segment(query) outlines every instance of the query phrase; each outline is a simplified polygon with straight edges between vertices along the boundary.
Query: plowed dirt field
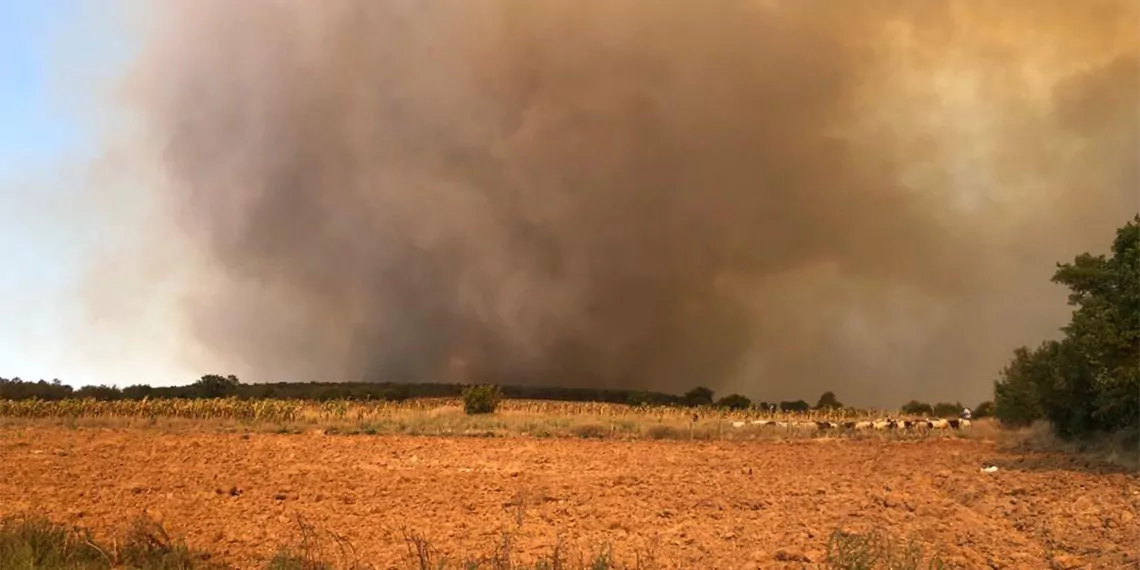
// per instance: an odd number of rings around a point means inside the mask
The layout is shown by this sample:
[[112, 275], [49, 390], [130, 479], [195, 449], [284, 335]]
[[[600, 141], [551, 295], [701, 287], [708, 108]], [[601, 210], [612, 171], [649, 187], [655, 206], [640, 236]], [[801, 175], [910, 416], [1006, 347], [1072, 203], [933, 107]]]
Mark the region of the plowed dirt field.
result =
[[144, 511], [160, 521], [170, 533], [238, 568], [257, 567], [281, 545], [298, 540], [298, 514], [315, 528], [337, 533], [353, 545], [358, 556], [380, 568], [407, 567], [408, 550], [401, 531], [420, 533], [445, 555], [459, 558], [491, 552], [505, 529], [512, 534], [517, 560], [548, 554], [561, 535], [566, 550], [584, 552], [608, 542], [619, 560], [651, 554], [659, 567], [708, 568], [811, 568], [823, 558], [828, 535], [839, 526], [853, 531], [874, 528], [927, 543], [957, 568], [1135, 568], [1140, 557], [1140, 482], [1135, 475], [1101, 470], [1064, 456], [1002, 452], [987, 442], [935, 438], [914, 442], [833, 439], [750, 443], [500, 438], [496, 439], [264, 434], [175, 434], [149, 429], [42, 428], [0, 430], [0, 514], [35, 512], [108, 534], [119, 532]]

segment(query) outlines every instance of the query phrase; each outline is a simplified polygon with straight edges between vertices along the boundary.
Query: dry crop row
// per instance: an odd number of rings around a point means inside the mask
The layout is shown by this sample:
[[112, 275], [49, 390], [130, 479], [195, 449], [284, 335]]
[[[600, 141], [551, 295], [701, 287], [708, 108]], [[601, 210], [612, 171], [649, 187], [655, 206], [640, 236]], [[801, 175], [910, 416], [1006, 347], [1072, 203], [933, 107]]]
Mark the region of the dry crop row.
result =
[[[221, 419], [276, 422], [344, 420], [364, 421], [388, 418], [401, 414], [462, 408], [462, 401], [456, 398], [413, 399], [401, 402], [336, 400], [324, 402], [268, 399], [248, 400], [229, 398], [225, 399], [171, 399], [102, 401], [90, 399], [0, 401], [0, 417], [19, 418], [152, 418]], [[500, 413], [542, 416], [587, 416], [615, 419], [691, 420], [696, 421], [717, 418], [729, 421], [743, 421], [759, 419], [835, 420], [872, 417], [882, 415], [865, 412], [837, 411], [817, 411], [800, 414], [769, 413], [759, 410], [726, 410], [711, 408], [691, 408], [660, 406], [632, 406], [606, 403], [521, 400], [504, 400], [499, 409]]]

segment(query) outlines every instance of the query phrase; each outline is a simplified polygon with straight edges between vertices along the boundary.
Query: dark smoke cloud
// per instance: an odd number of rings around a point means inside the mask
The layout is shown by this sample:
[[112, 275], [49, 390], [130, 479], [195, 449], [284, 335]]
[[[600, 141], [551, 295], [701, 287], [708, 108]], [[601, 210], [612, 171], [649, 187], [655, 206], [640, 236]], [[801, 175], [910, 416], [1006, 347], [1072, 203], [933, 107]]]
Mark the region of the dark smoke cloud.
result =
[[681, 391], [698, 384], [770, 398], [808, 397], [829, 388], [855, 403], [895, 404], [911, 397], [980, 399], [1011, 348], [1052, 333], [1064, 314], [1063, 295], [1047, 283], [1053, 262], [1102, 245], [1137, 206], [1137, 43], [1135, 3], [1092, 2], [1077, 16], [1068, 2], [772, 2], [725, 0], [706, 7], [680, 0], [644, 2], [416, 2], [379, 0], [354, 2], [190, 2], [163, 4], [127, 93], [147, 132], [141, 148], [160, 149], [167, 211], [206, 256], [210, 283], [184, 302], [194, 338], [221, 366], [257, 380], [436, 380], [452, 376], [461, 360], [468, 379]]

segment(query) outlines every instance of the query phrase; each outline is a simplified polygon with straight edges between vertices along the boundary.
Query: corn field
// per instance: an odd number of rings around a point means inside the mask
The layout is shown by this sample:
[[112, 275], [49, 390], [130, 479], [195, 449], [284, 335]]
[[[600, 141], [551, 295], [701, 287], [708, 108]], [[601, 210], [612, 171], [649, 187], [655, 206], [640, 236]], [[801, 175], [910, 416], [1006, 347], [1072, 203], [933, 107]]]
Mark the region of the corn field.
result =
[[[275, 422], [345, 420], [365, 421], [389, 418], [400, 415], [456, 411], [462, 409], [463, 403], [460, 398], [427, 398], [402, 401], [360, 401], [336, 400], [320, 402], [314, 401], [268, 399], [248, 400], [230, 398], [226, 399], [156, 399], [103, 401], [90, 399], [0, 401], [0, 417], [15, 418], [155, 418], [210, 419]], [[651, 420], [701, 420], [717, 418], [728, 421], [745, 421], [763, 418], [831, 421], [878, 416], [877, 412], [840, 410], [799, 413], [772, 413], [759, 410], [728, 410], [709, 407], [633, 406], [612, 403], [523, 400], [503, 400], [498, 410], [499, 414], [539, 416], [586, 416], [612, 419]]]

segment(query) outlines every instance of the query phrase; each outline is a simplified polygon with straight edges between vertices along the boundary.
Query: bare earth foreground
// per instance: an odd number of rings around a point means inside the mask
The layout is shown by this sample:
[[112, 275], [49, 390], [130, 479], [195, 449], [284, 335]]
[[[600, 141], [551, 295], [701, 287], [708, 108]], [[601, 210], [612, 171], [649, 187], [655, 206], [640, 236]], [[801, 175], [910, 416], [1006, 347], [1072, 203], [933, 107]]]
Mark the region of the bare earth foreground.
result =
[[[519, 561], [548, 554], [561, 535], [565, 549], [588, 553], [604, 542], [620, 560], [651, 553], [658, 567], [713, 568], [801, 568], [821, 560], [831, 531], [878, 528], [897, 536], [918, 538], [959, 568], [1135, 568], [1140, 557], [1140, 482], [1134, 474], [1102, 472], [1063, 456], [1007, 453], [981, 441], [934, 438], [913, 442], [831, 439], [773, 442], [602, 441], [511, 438], [500, 439], [266, 434], [174, 434], [150, 429], [26, 428], [0, 430], [0, 515], [34, 512], [104, 533], [120, 532], [145, 511], [162, 522], [170, 533], [240, 569], [263, 563], [282, 545], [298, 541], [298, 515], [315, 528], [343, 535], [362, 559], [381, 567], [406, 567], [405, 529], [425, 536], [442, 554], [458, 558], [489, 553], [509, 530]], [[1000, 467], [996, 473], [980, 472], [988, 464]]]

